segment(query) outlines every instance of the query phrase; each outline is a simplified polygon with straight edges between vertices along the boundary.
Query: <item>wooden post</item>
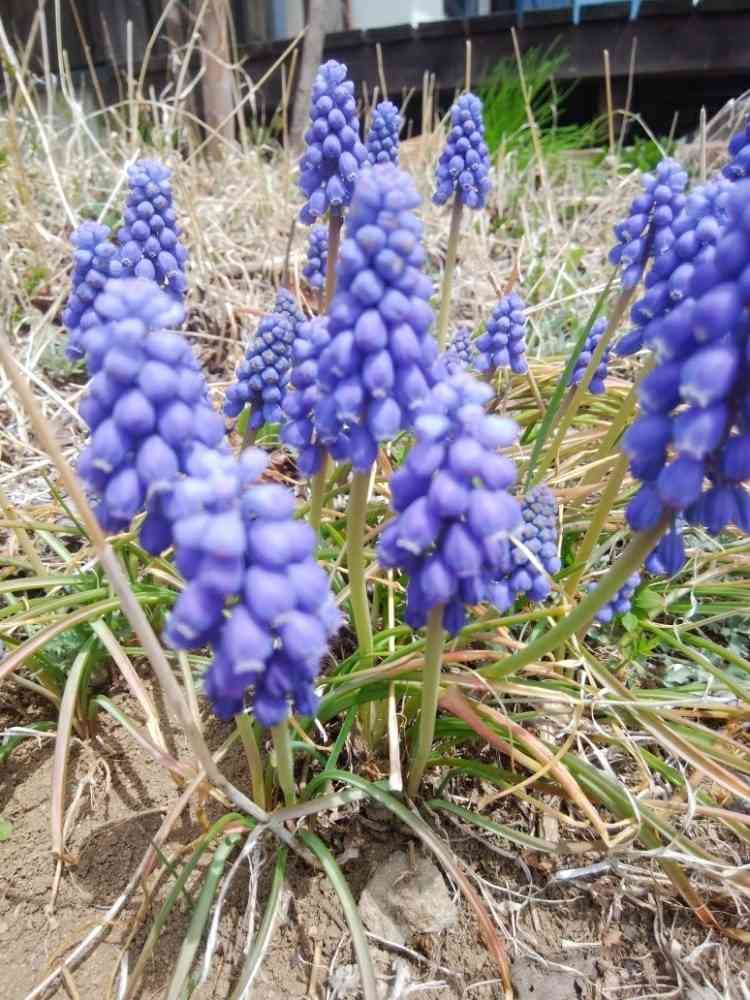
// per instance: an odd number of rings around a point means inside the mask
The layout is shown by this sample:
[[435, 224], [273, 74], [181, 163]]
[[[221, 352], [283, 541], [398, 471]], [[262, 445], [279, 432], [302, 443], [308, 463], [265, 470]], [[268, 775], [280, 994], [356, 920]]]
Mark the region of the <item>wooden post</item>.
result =
[[294, 100], [294, 107], [290, 137], [290, 144], [292, 151], [300, 151], [302, 144], [302, 137], [305, 129], [309, 106], [310, 96], [317, 71], [322, 59], [325, 34], [323, 17], [324, 11], [324, 0], [309, 0], [307, 7], [307, 30], [305, 35], [299, 81]]
[[205, 71], [202, 82], [205, 123], [217, 134], [211, 136], [207, 146], [210, 155], [217, 155], [222, 145], [220, 137], [231, 141], [235, 134], [233, 85], [232, 56], [230, 37], [228, 0], [209, 0], [203, 22], [201, 53]]

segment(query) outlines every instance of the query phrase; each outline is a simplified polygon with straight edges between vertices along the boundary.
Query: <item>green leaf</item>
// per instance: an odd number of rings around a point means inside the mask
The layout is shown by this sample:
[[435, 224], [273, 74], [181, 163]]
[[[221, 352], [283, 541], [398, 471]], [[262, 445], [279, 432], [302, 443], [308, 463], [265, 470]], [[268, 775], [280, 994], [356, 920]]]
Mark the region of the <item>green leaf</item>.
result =
[[0, 842], [4, 842], [10, 838], [12, 831], [12, 826], [10, 822], [1, 817], [0, 818]]
[[652, 589], [646, 587], [638, 591], [634, 598], [633, 603], [634, 607], [639, 608], [647, 612], [660, 610], [663, 606], [663, 598]]
[[635, 633], [638, 629], [639, 625], [639, 621], [636, 615], [631, 612], [627, 612], [622, 616], [621, 623], [623, 628], [630, 633]]

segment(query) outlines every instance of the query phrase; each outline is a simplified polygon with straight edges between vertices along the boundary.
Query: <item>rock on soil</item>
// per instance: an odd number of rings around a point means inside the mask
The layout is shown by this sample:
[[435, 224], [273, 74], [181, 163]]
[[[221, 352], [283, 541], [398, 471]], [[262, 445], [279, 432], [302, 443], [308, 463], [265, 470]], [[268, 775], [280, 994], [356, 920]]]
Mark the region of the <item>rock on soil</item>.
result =
[[405, 852], [398, 852], [377, 868], [361, 894], [359, 908], [364, 923], [368, 930], [379, 937], [398, 944], [406, 944], [414, 935], [438, 933], [455, 925], [458, 919], [458, 912], [440, 871], [429, 858], [418, 856], [412, 860]]

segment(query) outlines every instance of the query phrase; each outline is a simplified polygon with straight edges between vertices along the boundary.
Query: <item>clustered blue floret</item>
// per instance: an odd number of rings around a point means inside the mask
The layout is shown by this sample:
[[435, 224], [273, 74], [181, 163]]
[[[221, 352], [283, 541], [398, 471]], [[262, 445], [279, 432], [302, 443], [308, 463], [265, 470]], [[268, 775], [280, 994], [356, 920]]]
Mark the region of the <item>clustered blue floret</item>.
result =
[[295, 334], [300, 324], [305, 321], [305, 317], [294, 296], [288, 288], [282, 286], [278, 289], [275, 301], [274, 312], [286, 317], [292, 325]]
[[516, 481], [516, 469], [512, 460], [498, 451], [514, 444], [519, 432], [515, 421], [484, 412], [493, 390], [463, 371], [437, 383], [423, 404], [415, 422], [416, 439], [402, 466], [391, 478], [392, 505], [397, 514], [383, 529], [377, 555], [382, 566], [402, 569], [410, 575], [405, 620], [414, 628], [424, 626], [433, 607], [444, 605], [443, 625], [453, 635], [464, 626], [466, 604], [477, 604], [488, 598], [491, 582], [511, 569], [510, 537], [522, 524], [520, 505], [508, 491]]
[[661, 328], [660, 321], [689, 295], [696, 267], [713, 258], [716, 244], [727, 221], [726, 202], [730, 188], [729, 182], [719, 177], [699, 186], [688, 195], [684, 208], [665, 234], [662, 252], [654, 258], [645, 278], [645, 293], [633, 306], [630, 313], [634, 328], [621, 338], [615, 350], [621, 357], [633, 354], [644, 346], [652, 346], [652, 338]]
[[476, 366], [480, 372], [490, 373], [500, 369], [510, 368], [515, 374], [525, 374], [528, 370], [526, 355], [526, 307], [522, 298], [516, 292], [503, 296], [493, 312], [484, 332], [476, 340], [477, 357]]
[[730, 161], [723, 167], [722, 172], [727, 179], [731, 181], [741, 180], [750, 176], [750, 115], [746, 120], [744, 127], [732, 136], [729, 142]]
[[684, 524], [681, 518], [677, 518], [673, 526], [659, 541], [657, 545], [645, 560], [645, 567], [648, 572], [654, 575], [672, 576], [679, 572], [686, 560], [685, 548], [682, 535]]
[[125, 272], [117, 247], [110, 241], [110, 229], [105, 225], [87, 220], [74, 230], [70, 238], [75, 249], [70, 295], [63, 314], [63, 322], [69, 333], [66, 355], [70, 360], [78, 360], [84, 356], [84, 350], [81, 342], [81, 331], [98, 321], [93, 305], [95, 299], [109, 278], [120, 278]]
[[473, 368], [476, 356], [475, 341], [471, 330], [464, 325], [456, 329], [449, 342], [448, 346], [441, 359], [449, 374], [453, 374], [458, 370]]
[[124, 226], [117, 233], [121, 260], [128, 273], [152, 280], [179, 299], [183, 298], [187, 289], [186, 267], [187, 251], [180, 239], [180, 229], [176, 220], [171, 187], [171, 170], [157, 160], [141, 159], [128, 169], [129, 193], [123, 215]]
[[532, 489], [523, 499], [521, 505], [522, 525], [513, 538], [510, 565], [504, 573], [489, 586], [489, 601], [502, 612], [512, 607], [518, 597], [525, 595], [532, 601], [541, 602], [549, 596], [551, 589], [551, 578], [559, 572], [561, 564], [558, 554], [557, 506], [554, 494], [543, 484]]
[[279, 423], [282, 418], [282, 405], [291, 364], [292, 347], [295, 337], [295, 326], [287, 314], [274, 312], [262, 318], [254, 337], [249, 342], [244, 360], [238, 366], [235, 382], [227, 389], [224, 405], [224, 414], [231, 418], [237, 417], [248, 404], [251, 409], [248, 425], [255, 430], [267, 423]]
[[485, 139], [482, 102], [475, 94], [467, 93], [458, 98], [451, 110], [451, 125], [445, 149], [440, 156], [436, 170], [436, 188], [433, 198], [434, 203], [440, 205], [445, 204], [453, 194], [466, 206], [473, 209], [483, 209], [491, 186], [489, 176], [490, 165], [489, 152]]
[[[575, 367], [571, 375], [569, 385], [574, 386], [580, 385], [590, 361], [608, 325], [606, 318], [600, 318], [593, 325], [582, 350], [577, 359]], [[593, 394], [602, 394], [605, 390], [605, 382], [608, 372], [608, 367], [611, 350], [607, 346], [587, 388]]]
[[634, 531], [653, 528], [662, 518], [683, 512], [687, 523], [703, 525], [711, 534], [718, 534], [731, 523], [750, 533], [750, 494], [743, 484], [750, 480], [750, 390], [748, 376], [750, 322], [745, 308], [750, 304], [750, 179], [732, 184], [726, 202], [728, 221], [712, 252], [695, 267], [688, 294], [671, 312], [650, 324], [648, 345], [656, 352], [657, 366], [640, 382], [639, 393], [641, 415], [626, 433], [622, 442], [633, 474], [643, 484], [628, 507], [627, 518]]
[[273, 726], [286, 718], [291, 704], [300, 713], [313, 716], [318, 706], [314, 686], [329, 640], [339, 628], [342, 620], [330, 590], [327, 574], [314, 559], [316, 536], [308, 524], [296, 518], [294, 494], [278, 483], [258, 482], [269, 460], [263, 451], [247, 448], [239, 458], [207, 448], [192, 451], [186, 474], [163, 499], [163, 505], [174, 526], [175, 562], [187, 582], [168, 619], [164, 638], [175, 649], [195, 649], [210, 643], [214, 657], [203, 679], [204, 689], [219, 717], [229, 718], [243, 710], [245, 692], [252, 686], [254, 716], [262, 725]]
[[411, 178], [392, 164], [380, 164], [362, 172], [346, 220], [346, 231], [337, 266], [337, 291], [330, 306], [328, 330], [331, 339], [318, 358], [317, 371], [320, 393], [313, 416], [317, 441], [326, 447], [336, 461], [351, 461], [357, 471], [366, 471], [375, 459], [379, 442], [392, 439], [397, 433], [409, 427], [431, 384], [431, 368], [437, 355], [437, 344], [429, 332], [434, 316], [429, 303], [434, 287], [423, 271], [425, 256], [421, 243], [422, 226], [413, 210], [420, 202]]
[[327, 317], [320, 316], [300, 325], [292, 350], [292, 366], [288, 387], [282, 406], [286, 418], [281, 430], [281, 439], [298, 453], [297, 464], [302, 474], [311, 477], [320, 470], [325, 459], [326, 448], [318, 441], [314, 421], [316, 407], [322, 395], [318, 381], [318, 363], [321, 353], [330, 343]]
[[314, 226], [310, 232], [307, 250], [307, 260], [302, 272], [310, 286], [315, 289], [320, 290], [324, 288], [326, 276], [328, 259], [328, 235], [325, 226]]
[[347, 66], [332, 59], [320, 66], [314, 83], [310, 106], [310, 126], [304, 136], [306, 147], [300, 162], [299, 187], [307, 200], [300, 213], [300, 220], [306, 224], [312, 224], [328, 210], [338, 215], [350, 203], [360, 168], [367, 160], [367, 151], [360, 139], [360, 129], [353, 84], [347, 77]]
[[402, 124], [402, 120], [398, 107], [390, 101], [384, 101], [377, 104], [372, 115], [371, 125], [366, 140], [366, 146], [369, 162], [373, 164], [390, 162], [398, 166], [399, 160], [399, 137]]
[[609, 254], [610, 262], [621, 268], [621, 283], [624, 288], [633, 288], [640, 281], [648, 258], [663, 253], [664, 245], [671, 243], [671, 225], [679, 214], [685, 203], [684, 191], [687, 184], [687, 174], [678, 162], [670, 158], [665, 158], [658, 165], [655, 172], [642, 175], [643, 192], [631, 202], [628, 218], [614, 225], [614, 233], [618, 241]]
[[[632, 599], [641, 581], [641, 574], [637, 572], [631, 575], [611, 600], [598, 609], [594, 617], [597, 622], [607, 624], [612, 621], [615, 616], [627, 613], [632, 608]], [[597, 583], [591, 582], [586, 586], [589, 591], [595, 589]]]
[[150, 512], [141, 530], [142, 545], [152, 552], [161, 551], [171, 543], [170, 525], [158, 511], [158, 495], [184, 471], [191, 451], [197, 445], [221, 448], [225, 435], [223, 421], [208, 402], [206, 384], [198, 362], [184, 336], [168, 329], [181, 323], [184, 307], [150, 281], [136, 278], [110, 279], [92, 304], [97, 320], [80, 334], [91, 379], [87, 394], [81, 401], [79, 412], [92, 432], [91, 440], [79, 458], [78, 473], [98, 499], [96, 514], [105, 531], [127, 530], [134, 516], [148, 506]]

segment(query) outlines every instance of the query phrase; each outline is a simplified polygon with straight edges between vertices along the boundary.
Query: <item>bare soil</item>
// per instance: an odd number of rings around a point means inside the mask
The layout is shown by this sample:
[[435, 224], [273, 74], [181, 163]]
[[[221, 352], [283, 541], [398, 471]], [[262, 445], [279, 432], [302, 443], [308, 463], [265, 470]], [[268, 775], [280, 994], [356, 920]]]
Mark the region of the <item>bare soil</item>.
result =
[[[745, 975], [750, 969], [748, 949], [721, 941], [701, 927], [663, 881], [645, 872], [619, 869], [588, 877], [560, 878], [560, 871], [592, 864], [594, 855], [550, 861], [503, 845], [500, 852], [450, 821], [441, 831], [470, 872], [495, 917], [509, 953], [516, 996], [522, 1000], [616, 1000], [647, 997], [748, 1000]], [[53, 739], [28, 740], [0, 771], [0, 814], [12, 827], [10, 837], [0, 844], [0, 1000], [24, 1000], [60, 957], [70, 951], [98, 921], [127, 884], [178, 792], [170, 778], [135, 747], [125, 733], [103, 718], [93, 741], [74, 741], [70, 762], [66, 808], [79, 796], [65, 845], [69, 858], [52, 906], [55, 865], [49, 846]], [[289, 865], [283, 914], [252, 995], [263, 1000], [306, 998], [333, 1000], [360, 996], [352, 949], [340, 903], [326, 878], [295, 859]], [[408, 941], [409, 951], [373, 946], [383, 997], [464, 998], [483, 1000], [502, 996], [497, 971], [487, 955], [474, 918], [459, 899], [459, 925], [442, 934]], [[319, 831], [338, 858], [356, 899], [378, 864], [396, 850], [410, 850], [409, 836], [384, 813], [366, 808], [356, 812], [344, 811], [320, 824]], [[207, 982], [192, 993], [195, 998], [226, 998], [241, 965], [249, 879], [237, 877], [228, 895], [216, 955]], [[52, 996], [102, 1000], [109, 995], [110, 978], [144, 894], [138, 892], [105, 939]], [[150, 1000], [166, 996], [174, 965], [189, 924], [190, 908], [184, 899], [174, 908], [151, 961], [139, 996]], [[201, 815], [193, 804], [172, 831], [163, 854], [179, 865], [185, 846], [194, 842], [220, 807], [209, 802]], [[167, 872], [144, 908], [145, 918], [130, 945], [130, 965], [135, 963], [152, 919], [172, 882]], [[0, 706], [0, 730], [29, 718], [29, 705], [13, 702], [5, 691]], [[272, 844], [268, 840], [260, 869], [256, 921], [260, 918], [273, 867]], [[234, 781], [247, 781], [240, 752], [228, 756], [223, 765]], [[193, 893], [202, 873], [201, 869], [187, 886]], [[212, 743], [226, 735], [217, 725]]]

